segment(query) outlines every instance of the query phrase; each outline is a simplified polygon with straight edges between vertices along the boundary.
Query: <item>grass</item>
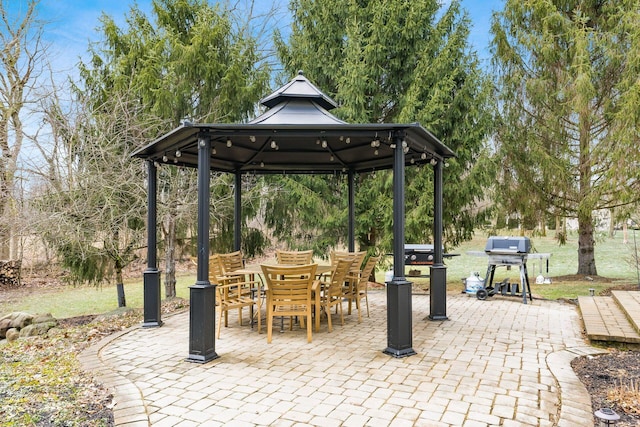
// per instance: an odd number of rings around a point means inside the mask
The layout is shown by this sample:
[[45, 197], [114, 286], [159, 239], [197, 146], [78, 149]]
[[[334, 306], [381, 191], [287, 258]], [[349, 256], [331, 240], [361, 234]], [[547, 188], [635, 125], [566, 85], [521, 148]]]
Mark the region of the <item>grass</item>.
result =
[[[630, 284], [637, 283], [637, 272], [630, 263], [635, 249], [632, 234], [628, 244], [623, 243], [621, 232], [612, 238], [598, 236], [596, 244], [596, 264], [599, 275], [592, 281], [575, 279], [558, 281], [558, 277], [574, 275], [578, 270], [577, 234], [569, 234], [567, 244], [559, 247], [551, 232], [548, 237], [531, 237], [533, 251], [538, 252], [551, 253], [548, 275], [553, 283], [540, 285], [535, 283], [535, 278], [540, 272], [540, 263], [536, 261], [529, 261], [528, 268], [533, 294], [547, 299], [574, 298], [581, 295], [589, 295], [589, 289], [594, 288], [596, 293], [618, 284]], [[90, 314], [101, 314], [117, 309], [117, 293], [114, 285], [105, 285], [101, 287], [70, 287], [62, 289], [43, 289], [22, 298], [18, 301], [0, 301], [0, 313], [15, 311], [24, 311], [32, 313], [50, 312], [55, 318], [64, 318]], [[460, 255], [446, 260], [448, 289], [453, 292], [464, 289], [462, 279], [469, 276], [470, 272], [477, 271], [483, 278], [487, 268], [487, 257], [470, 255], [468, 251], [483, 251], [487, 236], [478, 233], [475, 238], [450, 251]], [[125, 282], [125, 292], [127, 307], [143, 308], [143, 292], [142, 277]], [[187, 272], [177, 278], [177, 297], [189, 299], [189, 287], [195, 283], [195, 274]], [[518, 281], [519, 273], [514, 269], [509, 271], [504, 267], [497, 267], [495, 277], [497, 281], [507, 278], [512, 282]], [[417, 286], [428, 285], [430, 279], [410, 278]], [[384, 282], [384, 271], [377, 271], [376, 278], [378, 282]], [[542, 264], [542, 273], [547, 276], [546, 265]], [[423, 269], [422, 274], [428, 274], [428, 269]]]
[[[551, 253], [548, 274], [546, 263], [539, 260], [530, 260], [527, 264], [528, 273], [533, 294], [548, 299], [573, 299], [583, 295], [589, 295], [591, 288], [597, 294], [604, 290], [617, 285], [638, 283], [637, 272], [632, 263], [635, 246], [632, 231], [630, 231], [629, 243], [623, 243], [622, 233], [618, 231], [613, 238], [597, 235], [595, 253], [598, 276], [592, 281], [586, 279], [566, 276], [574, 276], [578, 269], [578, 233], [569, 233], [566, 245], [559, 245], [550, 231], [546, 237], [531, 237], [532, 252]], [[484, 278], [487, 270], [487, 257], [468, 254], [470, 251], [483, 252], [488, 235], [477, 232], [475, 238], [448, 252], [460, 255], [444, 260], [447, 267], [447, 284], [449, 291], [464, 290], [463, 279], [469, 276], [471, 272], [477, 272]], [[519, 272], [517, 268], [496, 267], [494, 282], [509, 278], [511, 283], [519, 281]], [[535, 284], [536, 276], [540, 274], [551, 278], [552, 284]], [[428, 284], [428, 279], [411, 278], [418, 286]], [[498, 235], [517, 235], [517, 231], [504, 231]], [[377, 275], [378, 281], [383, 281], [382, 272]], [[421, 268], [423, 274], [428, 274], [428, 268]], [[637, 236], [639, 246], [640, 244], [640, 232]]]
[[[57, 318], [64, 318], [92, 314], [101, 314], [116, 310], [118, 306], [117, 291], [115, 285], [104, 285], [99, 287], [87, 286], [71, 286], [63, 288], [51, 289], [44, 288], [28, 295], [18, 301], [0, 301], [0, 313], [5, 313], [13, 311], [23, 311], [31, 313], [50, 313]], [[142, 278], [137, 279], [133, 278], [124, 283], [126, 306], [133, 308], [143, 308], [143, 289]], [[188, 299], [189, 295], [189, 287], [195, 283], [195, 276], [187, 275], [177, 278], [176, 296]], [[162, 290], [164, 296], [164, 286]]]

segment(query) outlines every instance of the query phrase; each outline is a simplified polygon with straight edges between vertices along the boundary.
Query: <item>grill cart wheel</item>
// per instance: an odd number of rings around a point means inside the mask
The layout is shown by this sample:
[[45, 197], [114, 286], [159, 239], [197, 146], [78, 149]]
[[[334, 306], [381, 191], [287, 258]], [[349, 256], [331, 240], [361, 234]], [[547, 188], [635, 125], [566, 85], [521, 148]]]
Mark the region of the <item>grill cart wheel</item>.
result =
[[477, 299], [482, 300], [486, 300], [488, 294], [487, 290], [483, 289], [479, 289], [478, 291], [477, 289], [476, 295]]

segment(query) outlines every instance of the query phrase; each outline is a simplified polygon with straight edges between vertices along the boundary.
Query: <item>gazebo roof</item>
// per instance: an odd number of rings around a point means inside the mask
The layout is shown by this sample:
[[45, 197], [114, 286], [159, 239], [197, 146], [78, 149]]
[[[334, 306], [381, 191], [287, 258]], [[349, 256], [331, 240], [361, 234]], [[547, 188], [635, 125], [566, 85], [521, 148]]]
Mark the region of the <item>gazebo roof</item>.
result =
[[329, 173], [348, 171], [363, 172], [393, 168], [393, 147], [394, 136], [400, 136], [406, 144], [405, 164], [419, 164], [428, 162], [433, 158], [442, 159], [456, 156], [453, 152], [433, 135], [419, 124], [349, 124], [332, 115], [328, 110], [337, 106], [333, 100], [319, 90], [300, 73], [294, 79], [261, 101], [269, 110], [248, 123], [236, 124], [195, 124], [185, 123], [135, 152], [133, 156], [152, 160], [157, 162], [197, 168], [199, 137], [209, 137], [212, 145], [211, 156], [211, 170], [227, 172], [279, 173], [288, 171], [298, 173]]

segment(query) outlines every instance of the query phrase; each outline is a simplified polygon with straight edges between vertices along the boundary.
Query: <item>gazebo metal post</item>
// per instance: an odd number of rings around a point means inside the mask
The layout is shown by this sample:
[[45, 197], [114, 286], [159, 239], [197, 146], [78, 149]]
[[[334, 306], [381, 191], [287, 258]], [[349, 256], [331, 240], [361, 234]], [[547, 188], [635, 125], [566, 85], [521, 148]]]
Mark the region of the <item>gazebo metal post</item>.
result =
[[234, 251], [238, 251], [241, 250], [242, 230], [241, 228], [242, 224], [242, 175], [239, 171], [234, 174], [235, 180], [234, 209]]
[[348, 248], [349, 252], [355, 252], [355, 173], [353, 169], [349, 169], [348, 174]]
[[405, 217], [404, 162], [405, 158], [403, 146], [404, 133], [394, 132], [392, 143], [395, 145], [393, 171], [393, 238], [394, 276], [391, 282], [387, 282], [387, 347], [383, 352], [397, 358], [405, 357], [416, 354], [412, 347], [412, 282], [407, 281], [404, 274], [404, 235]]
[[197, 278], [195, 285], [190, 287], [190, 316], [189, 339], [189, 352], [188, 361], [200, 363], [205, 363], [218, 357], [215, 351], [215, 286], [209, 282], [209, 233], [210, 173], [211, 141], [208, 134], [199, 134], [198, 139], [198, 193]]
[[143, 302], [143, 327], [158, 327], [162, 325], [161, 314], [161, 303], [160, 272], [157, 268], [157, 168], [153, 160], [147, 160], [148, 180], [148, 195], [147, 230], [147, 267], [143, 274], [143, 289], [144, 293]]
[[434, 244], [434, 260], [430, 270], [430, 310], [429, 319], [434, 320], [447, 320], [446, 309], [446, 267], [443, 262], [443, 241], [442, 237], [443, 227], [443, 166], [444, 160], [437, 158], [434, 167], [434, 220], [433, 224]]

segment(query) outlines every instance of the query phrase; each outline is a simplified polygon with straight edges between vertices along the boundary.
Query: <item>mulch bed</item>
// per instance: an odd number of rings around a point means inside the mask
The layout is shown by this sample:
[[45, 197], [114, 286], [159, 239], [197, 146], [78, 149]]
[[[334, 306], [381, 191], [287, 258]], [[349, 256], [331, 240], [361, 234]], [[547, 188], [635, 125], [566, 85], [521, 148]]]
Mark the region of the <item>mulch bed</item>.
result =
[[587, 389], [591, 397], [592, 403], [592, 408], [594, 412], [601, 408], [611, 408], [621, 417], [616, 426], [623, 427], [640, 426], [640, 350], [623, 351], [611, 349], [611, 353], [593, 356], [584, 356], [574, 359], [571, 364], [573, 369]]

